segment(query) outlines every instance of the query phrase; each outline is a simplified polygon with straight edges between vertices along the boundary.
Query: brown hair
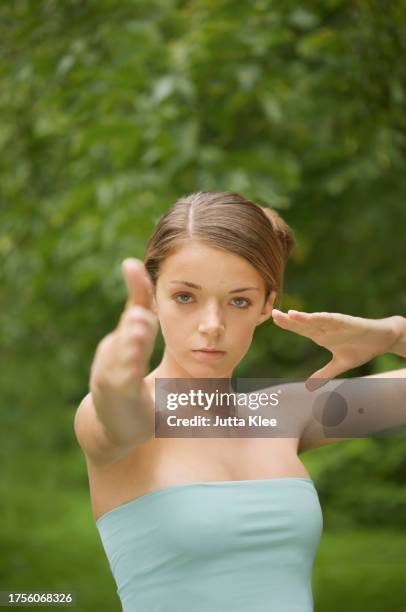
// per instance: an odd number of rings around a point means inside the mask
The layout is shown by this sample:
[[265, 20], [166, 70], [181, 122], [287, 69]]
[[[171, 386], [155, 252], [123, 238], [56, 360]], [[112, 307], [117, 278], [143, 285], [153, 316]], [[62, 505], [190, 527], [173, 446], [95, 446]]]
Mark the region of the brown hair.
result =
[[144, 262], [147, 271], [155, 288], [161, 263], [182, 243], [192, 240], [198, 240], [208, 245], [234, 253], [244, 258], [257, 269], [264, 279], [266, 285], [265, 302], [273, 289], [277, 292], [278, 302], [283, 291], [284, 268], [295, 243], [294, 235], [291, 229], [274, 209], [264, 207], [234, 192], [197, 192], [178, 199], [161, 217], [147, 243]]

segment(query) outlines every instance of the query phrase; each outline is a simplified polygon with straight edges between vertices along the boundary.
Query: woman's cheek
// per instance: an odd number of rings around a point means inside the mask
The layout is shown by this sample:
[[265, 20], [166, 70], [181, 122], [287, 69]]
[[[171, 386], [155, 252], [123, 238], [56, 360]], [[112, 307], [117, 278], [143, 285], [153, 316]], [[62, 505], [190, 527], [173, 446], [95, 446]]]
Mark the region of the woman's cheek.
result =
[[162, 335], [166, 344], [170, 347], [177, 352], [179, 352], [186, 348], [187, 349], [190, 342], [190, 336], [191, 336], [188, 332], [188, 328], [177, 320], [172, 322], [170, 321], [165, 321], [161, 326]]
[[238, 339], [237, 346], [239, 347], [239, 351], [241, 355], [245, 355], [248, 351], [252, 343], [253, 335], [253, 329], [248, 329], [244, 333], [240, 333]]
[[164, 319], [160, 319], [160, 325], [161, 331], [165, 344], [170, 344], [173, 342], [174, 326], [169, 323]]

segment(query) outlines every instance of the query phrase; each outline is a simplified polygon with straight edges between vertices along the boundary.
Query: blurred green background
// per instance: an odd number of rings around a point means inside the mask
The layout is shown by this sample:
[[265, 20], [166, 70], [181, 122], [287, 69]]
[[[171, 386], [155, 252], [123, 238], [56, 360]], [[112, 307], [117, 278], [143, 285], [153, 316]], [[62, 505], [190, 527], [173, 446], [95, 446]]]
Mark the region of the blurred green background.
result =
[[[88, 389], [89, 369], [98, 341], [115, 326], [126, 296], [119, 263], [127, 256], [143, 257], [146, 241], [159, 217], [179, 196], [200, 190], [232, 190], [276, 208], [294, 230], [298, 244], [287, 266], [283, 310], [332, 311], [373, 318], [405, 313], [406, 139], [406, 5], [405, 1], [350, 0], [249, 0], [133, 0], [86, 2], [79, 0], [17, 0], [1, 3], [0, 106], [0, 227], [1, 439], [0, 590], [75, 590], [80, 611], [121, 610], [115, 587], [91, 514], [85, 462], [72, 430], [76, 408]], [[406, 441], [372, 438], [346, 441], [301, 455], [317, 485], [325, 518], [325, 531], [315, 564], [314, 589], [316, 612], [355, 611], [406, 612]], [[306, 377], [329, 360], [330, 354], [306, 339], [279, 329], [270, 322], [257, 329], [254, 345], [234, 375], [248, 377]], [[403, 359], [387, 354], [345, 375], [358, 376], [404, 367]], [[157, 366], [163, 347], [159, 337], [150, 365]]]

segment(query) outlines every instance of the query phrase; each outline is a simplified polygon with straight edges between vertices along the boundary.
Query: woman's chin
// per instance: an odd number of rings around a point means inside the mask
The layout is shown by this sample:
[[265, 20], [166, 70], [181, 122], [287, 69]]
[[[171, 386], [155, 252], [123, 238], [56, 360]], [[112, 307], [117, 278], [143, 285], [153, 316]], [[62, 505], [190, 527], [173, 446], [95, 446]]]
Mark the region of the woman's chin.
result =
[[232, 375], [232, 371], [230, 374], [230, 367], [226, 368], [222, 365], [213, 363], [203, 363], [199, 364], [188, 365], [185, 369], [190, 373], [190, 377], [195, 378], [222, 378], [229, 377]]

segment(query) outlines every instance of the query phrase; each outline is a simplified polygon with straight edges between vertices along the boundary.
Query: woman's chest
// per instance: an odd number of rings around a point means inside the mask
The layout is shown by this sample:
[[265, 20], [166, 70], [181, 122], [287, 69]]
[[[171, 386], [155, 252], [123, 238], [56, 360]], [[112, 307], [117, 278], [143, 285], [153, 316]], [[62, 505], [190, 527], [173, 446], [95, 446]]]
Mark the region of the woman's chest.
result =
[[236, 438], [212, 439], [199, 438], [193, 439], [158, 439], [154, 439], [136, 449], [125, 458], [110, 466], [101, 468], [88, 464], [89, 479], [93, 513], [96, 518], [115, 507], [146, 494], [166, 487], [201, 482], [252, 480], [291, 477], [310, 477], [307, 471], [297, 454], [298, 439], [292, 438], [262, 438], [240, 439]]

